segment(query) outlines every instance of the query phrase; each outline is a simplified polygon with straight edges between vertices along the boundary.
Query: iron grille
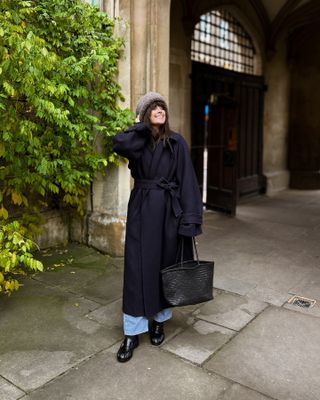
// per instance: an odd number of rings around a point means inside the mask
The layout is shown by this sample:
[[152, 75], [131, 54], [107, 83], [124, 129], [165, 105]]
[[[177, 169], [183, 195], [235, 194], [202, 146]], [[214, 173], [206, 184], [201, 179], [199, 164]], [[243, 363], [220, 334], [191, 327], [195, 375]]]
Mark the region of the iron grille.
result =
[[199, 21], [195, 27], [191, 45], [191, 59], [195, 61], [201, 62], [232, 70], [250, 74], [254, 74], [254, 49], [251, 38], [240, 24], [230, 13], [225, 10], [215, 10], [201, 16]]
[[301, 296], [295, 295], [289, 299], [288, 302], [290, 304], [298, 306], [302, 308], [311, 308], [316, 304], [316, 300], [303, 297]]

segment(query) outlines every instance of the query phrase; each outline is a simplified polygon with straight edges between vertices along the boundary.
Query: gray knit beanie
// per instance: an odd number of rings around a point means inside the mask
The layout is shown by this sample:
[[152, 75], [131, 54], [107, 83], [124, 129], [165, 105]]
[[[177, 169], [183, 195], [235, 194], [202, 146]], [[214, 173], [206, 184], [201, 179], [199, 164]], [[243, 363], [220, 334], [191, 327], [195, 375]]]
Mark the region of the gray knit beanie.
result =
[[160, 101], [164, 103], [166, 110], [166, 112], [168, 108], [165, 100], [163, 96], [160, 94], [156, 92], [148, 92], [139, 99], [136, 109], [136, 115], [139, 115], [140, 121], [142, 121], [149, 106], [154, 102]]

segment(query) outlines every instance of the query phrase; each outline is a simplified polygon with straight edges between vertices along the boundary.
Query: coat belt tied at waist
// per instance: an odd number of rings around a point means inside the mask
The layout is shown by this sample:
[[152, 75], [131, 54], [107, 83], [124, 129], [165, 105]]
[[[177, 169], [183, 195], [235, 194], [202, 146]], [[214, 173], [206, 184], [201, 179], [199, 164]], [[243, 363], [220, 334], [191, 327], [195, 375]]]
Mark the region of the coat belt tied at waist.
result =
[[163, 177], [158, 180], [138, 179], [135, 180], [134, 188], [145, 189], [161, 190], [161, 189], [165, 190], [170, 194], [172, 202], [172, 209], [175, 217], [180, 217], [183, 212], [179, 202], [178, 195], [177, 191], [179, 187], [175, 181], [169, 181]]

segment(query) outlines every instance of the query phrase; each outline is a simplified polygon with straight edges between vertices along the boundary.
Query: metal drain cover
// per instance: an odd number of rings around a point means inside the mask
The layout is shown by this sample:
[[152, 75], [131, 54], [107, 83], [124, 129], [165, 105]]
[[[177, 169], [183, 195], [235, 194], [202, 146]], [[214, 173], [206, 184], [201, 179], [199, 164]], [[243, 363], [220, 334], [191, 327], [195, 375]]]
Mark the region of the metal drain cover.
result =
[[298, 306], [302, 308], [309, 308], [313, 307], [316, 303], [316, 300], [311, 299], [304, 297], [295, 295], [288, 300], [288, 303], [294, 305]]

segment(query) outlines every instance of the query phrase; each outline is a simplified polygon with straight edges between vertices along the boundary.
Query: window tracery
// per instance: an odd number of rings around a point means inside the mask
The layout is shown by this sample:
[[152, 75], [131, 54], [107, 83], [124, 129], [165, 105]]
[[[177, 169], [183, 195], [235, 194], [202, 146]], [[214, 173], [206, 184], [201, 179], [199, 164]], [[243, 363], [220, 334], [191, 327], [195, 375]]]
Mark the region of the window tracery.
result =
[[191, 60], [201, 62], [236, 71], [250, 74], [254, 74], [254, 60], [255, 50], [251, 38], [238, 21], [226, 10], [214, 10], [201, 16], [199, 21], [195, 27], [191, 45]]

